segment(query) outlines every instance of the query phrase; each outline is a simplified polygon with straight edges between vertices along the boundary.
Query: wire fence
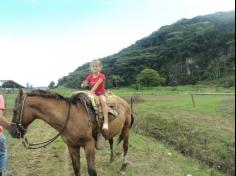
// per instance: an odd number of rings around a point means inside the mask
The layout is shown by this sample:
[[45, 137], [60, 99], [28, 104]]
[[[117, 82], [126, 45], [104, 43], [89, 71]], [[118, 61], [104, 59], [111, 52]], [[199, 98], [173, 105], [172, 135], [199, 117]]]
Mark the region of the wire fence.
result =
[[221, 95], [226, 96], [230, 96], [234, 95], [235, 97], [235, 93], [192, 93], [190, 94], [192, 102], [194, 109], [196, 106], [196, 102], [194, 96], [201, 96], [212, 95], [216, 95], [223, 96]]

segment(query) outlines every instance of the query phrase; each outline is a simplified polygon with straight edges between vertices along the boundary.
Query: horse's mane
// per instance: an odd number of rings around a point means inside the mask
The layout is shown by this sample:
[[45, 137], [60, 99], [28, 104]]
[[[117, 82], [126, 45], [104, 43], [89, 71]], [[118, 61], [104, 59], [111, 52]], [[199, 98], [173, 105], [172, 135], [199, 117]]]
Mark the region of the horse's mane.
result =
[[27, 96], [37, 96], [51, 99], [52, 97], [52, 99], [63, 100], [67, 101], [70, 99], [68, 98], [63, 96], [57, 93], [43, 90], [34, 90], [31, 92], [27, 93]]
[[48, 91], [42, 90], [34, 90], [31, 92], [27, 93], [27, 96], [35, 96], [44, 97], [44, 98], [60, 100], [72, 103], [73, 104], [77, 104], [81, 102], [82, 100], [86, 100], [87, 103], [90, 100], [87, 100], [85, 96], [82, 94], [77, 95], [73, 95], [70, 97], [65, 97], [55, 92]]

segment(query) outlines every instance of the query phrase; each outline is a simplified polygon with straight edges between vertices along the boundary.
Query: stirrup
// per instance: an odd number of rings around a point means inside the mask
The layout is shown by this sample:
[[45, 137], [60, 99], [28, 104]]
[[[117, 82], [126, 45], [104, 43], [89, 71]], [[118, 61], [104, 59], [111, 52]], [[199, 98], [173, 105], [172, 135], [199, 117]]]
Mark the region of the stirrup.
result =
[[101, 133], [100, 131], [97, 135], [96, 145], [96, 149], [99, 150], [101, 150], [103, 148], [103, 144], [104, 138]]

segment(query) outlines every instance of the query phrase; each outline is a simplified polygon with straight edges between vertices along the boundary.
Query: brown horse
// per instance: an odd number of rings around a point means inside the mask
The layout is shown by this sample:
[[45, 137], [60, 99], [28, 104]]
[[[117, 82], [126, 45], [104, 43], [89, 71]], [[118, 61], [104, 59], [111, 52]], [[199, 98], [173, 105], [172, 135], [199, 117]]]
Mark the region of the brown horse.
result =
[[[96, 134], [98, 130], [98, 126], [94, 117], [93, 113], [88, 113], [88, 109], [90, 109], [87, 105], [82, 103], [81, 99], [75, 96], [66, 98], [58, 94], [47, 91], [33, 91], [30, 93], [25, 93], [21, 88], [15, 101], [15, 106], [13, 110], [12, 128], [11, 128], [10, 132], [13, 137], [22, 138], [26, 132], [27, 127], [36, 119], [42, 120], [58, 131], [60, 131], [60, 134], [64, 141], [67, 145], [71, 158], [75, 176], [80, 176], [80, 147], [84, 148], [88, 167], [89, 176], [96, 176], [97, 174], [95, 167], [95, 144]], [[130, 107], [127, 102], [120, 98], [118, 100], [118, 105], [121, 110], [117, 118], [109, 122], [109, 130], [106, 132], [102, 131], [102, 133], [109, 141], [111, 152], [111, 162], [114, 158], [113, 151], [113, 138], [120, 133], [120, 140], [123, 140], [123, 161], [121, 169], [121, 172], [124, 172], [124, 168], [127, 166], [126, 156], [128, 149], [129, 132], [133, 123], [133, 119]]]

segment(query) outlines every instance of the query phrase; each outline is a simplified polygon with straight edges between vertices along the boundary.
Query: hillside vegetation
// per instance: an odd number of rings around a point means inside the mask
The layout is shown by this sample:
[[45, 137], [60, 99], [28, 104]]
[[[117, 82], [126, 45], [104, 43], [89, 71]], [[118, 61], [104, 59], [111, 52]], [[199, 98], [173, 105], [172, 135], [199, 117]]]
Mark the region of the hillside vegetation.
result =
[[[137, 75], [146, 68], [158, 71], [165, 81], [165, 85], [175, 85], [194, 84], [200, 81], [209, 81], [221, 79], [221, 84], [229, 87], [234, 85], [234, 79], [235, 57], [235, 11], [229, 12], [219, 12], [214, 14], [203, 16], [198, 16], [192, 19], [182, 19], [171, 25], [161, 27], [158, 31], [153, 32], [151, 35], [139, 40], [134, 44], [113, 55], [103, 58], [102, 57], [103, 67], [103, 72], [108, 76], [107, 87], [126, 86], [137, 84]], [[79, 67], [69, 75], [64, 77], [59, 80], [58, 85], [73, 88], [78, 88], [81, 82], [89, 72], [89, 64], [87, 63], [80, 67]]]

